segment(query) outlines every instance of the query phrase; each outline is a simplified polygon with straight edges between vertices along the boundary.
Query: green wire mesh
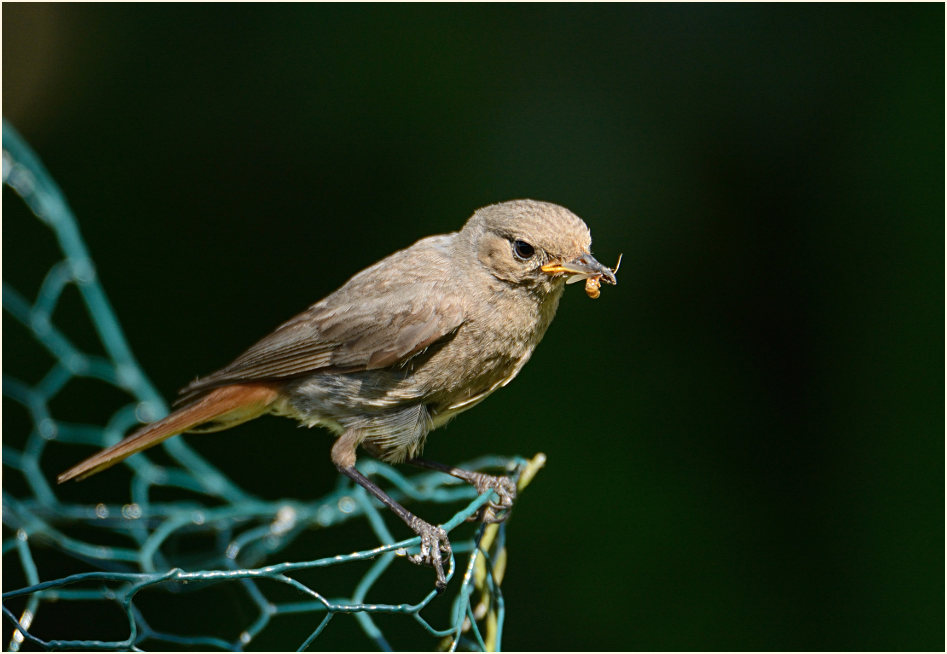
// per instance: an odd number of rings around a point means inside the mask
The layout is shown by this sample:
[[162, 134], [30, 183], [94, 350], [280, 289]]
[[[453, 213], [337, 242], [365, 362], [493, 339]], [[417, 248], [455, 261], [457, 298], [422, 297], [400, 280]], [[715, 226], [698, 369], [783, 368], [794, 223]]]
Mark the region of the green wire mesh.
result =
[[[132, 356], [62, 193], [24, 140], [4, 121], [2, 180], [55, 236], [63, 258], [51, 264], [33, 301], [3, 280], [3, 310], [51, 355], [52, 366], [33, 384], [4, 369], [3, 398], [28, 412], [29, 434], [3, 434], [3, 486], [4, 642], [8, 649], [124, 649], [160, 648], [244, 650], [259, 643], [269, 628], [285, 632], [278, 619], [291, 615], [307, 624], [295, 643], [300, 651], [312, 647], [340, 621], [353, 619], [362, 638], [351, 642], [350, 648], [392, 649], [380, 622], [385, 619], [390, 631], [420, 630], [434, 649], [500, 650], [505, 612], [500, 586], [506, 561], [506, 524], [474, 526], [464, 522], [492, 497], [438, 472], [405, 477], [389, 466], [369, 459], [359, 464], [362, 472], [392, 489], [391, 495], [400, 502], [420, 501], [461, 507], [443, 527], [450, 532], [455, 556], [450, 562], [451, 581], [442, 598], [433, 590], [433, 572], [426, 587], [396, 587], [400, 594], [418, 596], [405, 602], [381, 601], [392, 593], [383, 584], [386, 574], [397, 566], [414, 567], [399, 558], [418, 549], [418, 537], [395, 542], [379, 504], [341, 476], [334, 491], [314, 501], [263, 500], [241, 489], [177, 437], [162, 444], [173, 465], [159, 465], [148, 452], [124, 461], [132, 476], [125, 502], [74, 502], [72, 489], [51, 483], [57, 470], [43, 470], [44, 457], [53, 446], [79, 444], [69, 460], [75, 461], [94, 447], [116, 443], [133, 425], [163, 416], [168, 408]], [[128, 397], [103, 425], [71, 422], [55, 415], [53, 399], [68, 385], [85, 384], [104, 381]], [[279, 561], [278, 555], [309, 534], [359, 520], [367, 524], [379, 544], [372, 549], [299, 561]], [[97, 355], [77, 346], [52, 318], [68, 287], [76, 287], [104, 353]], [[470, 469], [502, 469], [515, 477], [521, 490], [543, 463], [542, 454], [533, 459], [486, 457], [465, 464]], [[63, 608], [83, 618], [81, 638], [61, 637]], [[347, 592], [322, 590], [322, 574], [337, 570]], [[159, 500], [169, 489], [180, 494], [171, 501]], [[166, 618], [173, 607], [178, 617]]]

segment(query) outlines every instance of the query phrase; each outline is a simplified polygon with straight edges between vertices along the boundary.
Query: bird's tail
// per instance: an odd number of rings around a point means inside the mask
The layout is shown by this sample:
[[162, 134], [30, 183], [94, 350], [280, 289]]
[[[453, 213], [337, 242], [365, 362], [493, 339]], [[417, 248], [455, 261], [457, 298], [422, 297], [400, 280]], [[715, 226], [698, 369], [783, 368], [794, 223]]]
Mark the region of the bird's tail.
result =
[[228, 428], [264, 414], [278, 397], [278, 387], [265, 384], [235, 384], [214, 389], [202, 397], [173, 412], [164, 418], [149, 424], [134, 432], [118, 443], [90, 457], [58, 476], [58, 482], [62, 483], [71, 479], [81, 480], [109, 467], [136, 453], [160, 443], [170, 437], [212, 421], [218, 425], [205, 431], [212, 431]]

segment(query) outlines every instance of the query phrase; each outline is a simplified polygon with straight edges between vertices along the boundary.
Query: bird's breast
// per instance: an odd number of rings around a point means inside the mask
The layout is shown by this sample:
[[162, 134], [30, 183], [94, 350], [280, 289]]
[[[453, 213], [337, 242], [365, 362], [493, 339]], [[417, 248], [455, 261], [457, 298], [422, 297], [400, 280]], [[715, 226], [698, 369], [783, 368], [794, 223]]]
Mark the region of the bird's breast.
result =
[[449, 345], [431, 359], [429, 368], [435, 376], [438, 370], [452, 371], [451, 375], [439, 378], [432, 390], [436, 402], [428, 404], [435, 427], [446, 422], [459, 413], [473, 407], [495, 391], [513, 380], [529, 359], [545, 332], [555, 312], [555, 306], [521, 304], [516, 307], [495, 306], [493, 311], [485, 312], [480, 320], [470, 320], [463, 325]]

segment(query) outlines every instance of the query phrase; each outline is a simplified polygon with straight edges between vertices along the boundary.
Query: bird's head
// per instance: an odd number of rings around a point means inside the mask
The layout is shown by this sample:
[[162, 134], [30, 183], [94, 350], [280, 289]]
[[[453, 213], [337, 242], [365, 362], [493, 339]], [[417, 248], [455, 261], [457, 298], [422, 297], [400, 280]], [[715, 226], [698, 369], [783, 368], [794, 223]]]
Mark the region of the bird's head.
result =
[[470, 252], [489, 274], [503, 282], [547, 294], [560, 289], [566, 281], [572, 282], [590, 278], [616, 284], [614, 271], [599, 263], [590, 253], [591, 237], [588, 227], [580, 218], [567, 209], [555, 204], [531, 200], [513, 200], [478, 209], [461, 230], [459, 244]]

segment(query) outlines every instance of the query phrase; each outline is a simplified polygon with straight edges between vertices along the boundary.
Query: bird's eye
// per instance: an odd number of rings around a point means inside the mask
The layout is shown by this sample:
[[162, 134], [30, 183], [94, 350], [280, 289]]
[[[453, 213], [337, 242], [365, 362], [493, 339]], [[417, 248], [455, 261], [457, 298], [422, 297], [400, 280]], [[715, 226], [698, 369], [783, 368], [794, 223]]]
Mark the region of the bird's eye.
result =
[[519, 259], [524, 261], [532, 258], [535, 253], [535, 250], [533, 246], [526, 242], [521, 240], [514, 240], [512, 246], [514, 255]]

